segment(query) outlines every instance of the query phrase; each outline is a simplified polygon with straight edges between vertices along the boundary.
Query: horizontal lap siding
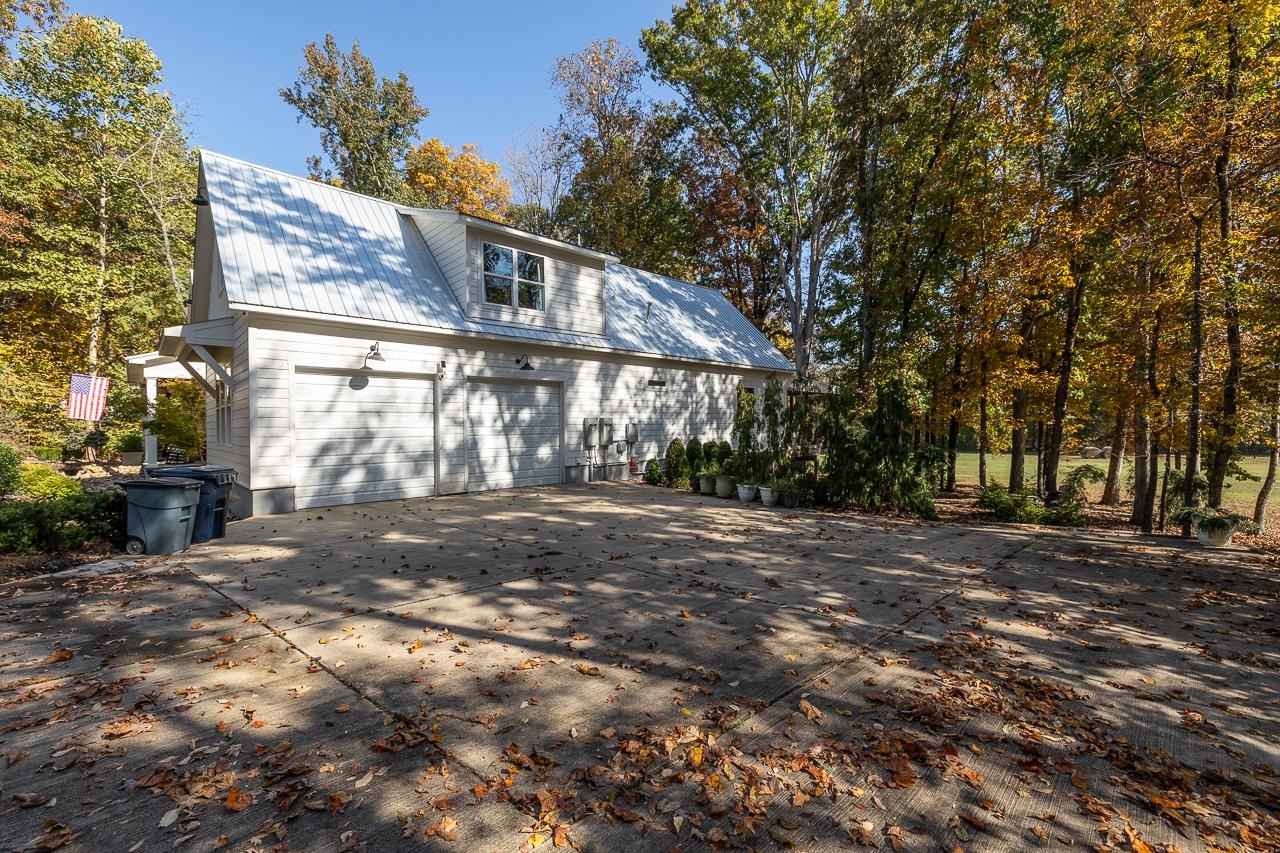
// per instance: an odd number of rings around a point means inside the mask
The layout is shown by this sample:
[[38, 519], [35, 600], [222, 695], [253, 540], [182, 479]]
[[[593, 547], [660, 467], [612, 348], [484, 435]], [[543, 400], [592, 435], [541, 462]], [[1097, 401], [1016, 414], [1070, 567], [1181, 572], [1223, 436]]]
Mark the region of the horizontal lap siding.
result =
[[437, 222], [416, 216], [414, 220], [436, 263], [459, 302], [465, 306], [467, 297], [467, 251], [465, 226], [456, 222]]
[[[471, 302], [470, 315], [477, 319], [520, 324], [535, 327], [597, 335], [604, 335], [604, 266], [595, 267], [575, 262], [567, 256], [537, 243], [469, 230], [467, 238], [468, 285]], [[545, 311], [540, 312], [510, 308], [485, 303], [483, 297], [482, 245], [485, 241], [540, 255], [545, 258]]]
[[[249, 354], [249, 325], [244, 315], [237, 317], [233, 328], [234, 344], [232, 352], [231, 373], [235, 386], [232, 397], [232, 444], [224, 445], [216, 443], [215, 401], [206, 393], [206, 459], [212, 463], [228, 465], [237, 471], [237, 483], [245, 487], [251, 487], [251, 474], [250, 457], [252, 388], [251, 383], [251, 366]], [[212, 371], [206, 369], [205, 374], [211, 384], [216, 378]]]
[[[375, 329], [340, 329], [328, 323], [258, 318], [253, 333], [253, 487], [261, 489], [291, 486], [291, 365], [326, 366], [351, 370], [359, 368], [371, 342], [379, 340], [384, 362], [373, 362], [379, 371], [432, 374], [443, 360], [447, 366], [439, 382], [439, 472], [437, 486], [442, 494], [466, 490], [468, 381], [490, 376], [524, 382], [532, 380], [557, 382], [563, 385], [564, 457], [567, 465], [583, 464], [582, 419], [588, 417], [613, 418], [617, 441], [624, 439], [626, 423], [636, 423], [640, 439], [633, 452], [642, 462], [661, 456], [669, 439], [729, 440], [739, 383], [761, 389], [765, 376], [760, 372], [679, 367], [668, 364], [631, 363], [594, 353], [545, 353], [532, 344], [489, 342], [490, 350], [450, 346], [451, 341], [415, 333]], [[523, 372], [515, 366], [515, 357], [527, 353], [536, 370]], [[626, 462], [626, 456], [610, 453], [609, 462]], [[651, 387], [649, 380], [665, 381], [665, 386]]]

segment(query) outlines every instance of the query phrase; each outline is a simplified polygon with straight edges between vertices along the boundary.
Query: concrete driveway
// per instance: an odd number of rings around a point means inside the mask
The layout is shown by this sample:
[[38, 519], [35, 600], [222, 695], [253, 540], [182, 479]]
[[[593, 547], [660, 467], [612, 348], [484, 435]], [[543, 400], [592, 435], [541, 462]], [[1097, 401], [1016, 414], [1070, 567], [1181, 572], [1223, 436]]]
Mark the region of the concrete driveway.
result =
[[1275, 849], [1280, 842], [1280, 655], [1276, 558], [1107, 533], [937, 525], [759, 507], [614, 483], [393, 502], [250, 520], [233, 525], [227, 538], [175, 557], [4, 584], [0, 597], [0, 847], [22, 849], [518, 850], [827, 849], [990, 850], [1105, 846], [1117, 849]]

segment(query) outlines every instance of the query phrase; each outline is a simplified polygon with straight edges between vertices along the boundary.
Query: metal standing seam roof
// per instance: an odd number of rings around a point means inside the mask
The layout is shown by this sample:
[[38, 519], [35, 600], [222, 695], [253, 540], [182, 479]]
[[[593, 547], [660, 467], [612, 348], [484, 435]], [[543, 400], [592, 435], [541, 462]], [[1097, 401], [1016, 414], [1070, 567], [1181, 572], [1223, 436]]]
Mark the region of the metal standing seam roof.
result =
[[440, 272], [415, 224], [395, 204], [202, 150], [201, 160], [228, 301], [233, 303], [323, 315], [419, 326], [441, 331], [643, 354], [783, 371], [794, 367], [720, 292], [612, 262], [605, 267], [606, 336], [470, 319]]

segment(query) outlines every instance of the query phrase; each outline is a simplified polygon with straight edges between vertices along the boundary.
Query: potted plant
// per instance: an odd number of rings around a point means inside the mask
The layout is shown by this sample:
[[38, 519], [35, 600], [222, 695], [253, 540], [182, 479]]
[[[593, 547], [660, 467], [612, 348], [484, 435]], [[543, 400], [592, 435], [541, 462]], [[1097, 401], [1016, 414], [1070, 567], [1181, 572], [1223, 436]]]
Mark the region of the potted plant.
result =
[[792, 474], [777, 478], [774, 482], [774, 489], [782, 504], [788, 508], [795, 508], [799, 506], [801, 501], [800, 483]]
[[121, 464], [127, 466], [140, 466], [143, 461], [143, 439], [140, 433], [132, 432], [123, 435], [117, 441], [117, 447], [121, 460]]
[[759, 491], [761, 502], [764, 506], [773, 506], [777, 504], [780, 496], [780, 489], [778, 488], [777, 481], [773, 480], [761, 485]]
[[1236, 530], [1257, 531], [1257, 526], [1249, 519], [1236, 513], [1221, 513], [1207, 507], [1193, 506], [1179, 509], [1170, 516], [1170, 520], [1176, 524], [1188, 523], [1191, 529], [1196, 535], [1199, 543], [1207, 547], [1224, 547], [1230, 545]]
[[730, 458], [725, 460], [721, 463], [721, 469], [716, 479], [716, 493], [718, 497], [725, 498], [730, 497], [733, 493], [735, 485], [735, 467], [734, 460]]
[[748, 503], [754, 500], [757, 492], [757, 486], [744, 482], [739, 482], [736, 487], [739, 500], [743, 503]]
[[716, 483], [719, 472], [719, 464], [713, 460], [702, 467], [697, 476], [699, 490], [702, 495], [714, 495], [716, 492]]

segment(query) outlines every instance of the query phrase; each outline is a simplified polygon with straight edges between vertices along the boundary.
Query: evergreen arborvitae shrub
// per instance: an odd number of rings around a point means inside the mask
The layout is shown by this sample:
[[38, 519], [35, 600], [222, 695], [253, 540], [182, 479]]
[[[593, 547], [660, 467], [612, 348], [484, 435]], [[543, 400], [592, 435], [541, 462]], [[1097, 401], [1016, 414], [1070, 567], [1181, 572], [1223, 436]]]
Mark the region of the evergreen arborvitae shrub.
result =
[[644, 472], [643, 479], [646, 484], [653, 485], [658, 485], [662, 482], [663, 478], [661, 467], [659, 463], [656, 459], [650, 459], [647, 464]]
[[664, 481], [667, 486], [674, 486], [681, 481], [688, 482], [688, 463], [683, 442], [678, 438], [673, 438], [666, 448]]
[[691, 478], [696, 477], [705, 465], [703, 451], [701, 440], [695, 437], [690, 439], [685, 449], [688, 469], [688, 473]]

